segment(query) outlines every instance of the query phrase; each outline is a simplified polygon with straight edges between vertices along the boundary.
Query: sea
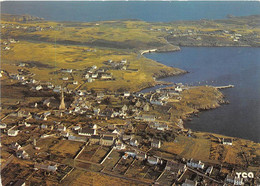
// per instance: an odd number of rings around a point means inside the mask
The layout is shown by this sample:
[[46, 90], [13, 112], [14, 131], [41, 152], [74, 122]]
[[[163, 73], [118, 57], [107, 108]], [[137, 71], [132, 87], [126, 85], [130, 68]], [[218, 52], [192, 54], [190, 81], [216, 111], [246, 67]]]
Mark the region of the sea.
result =
[[[198, 117], [193, 118], [192, 121], [185, 122], [185, 126], [193, 130], [210, 132], [252, 140], [256, 142], [260, 142], [260, 59], [260, 49], [247, 47], [182, 47], [180, 52], [164, 53], [153, 53], [144, 55], [147, 57], [167, 65], [187, 70], [189, 73], [183, 75], [165, 78], [161, 80], [177, 83], [181, 83], [191, 85], [212, 85], [216, 86], [233, 84], [234, 88], [222, 90], [230, 104], [222, 106], [216, 109], [201, 112]], [[237, 16], [260, 15], [260, 1], [157, 1], [100, 1], [96, 2], [90, 1], [79, 1], [75, 2], [65, 1], [61, 2], [39, 1], [30, 2], [26, 1], [6, 1], [1, 3], [1, 12], [11, 14], [27, 14], [44, 18], [45, 20], [86, 22], [112, 20], [119, 20], [134, 19], [152, 22], [168, 22], [180, 20], [221, 19], [227, 18], [227, 16]], [[144, 91], [149, 91], [155, 88], [143, 90]]]

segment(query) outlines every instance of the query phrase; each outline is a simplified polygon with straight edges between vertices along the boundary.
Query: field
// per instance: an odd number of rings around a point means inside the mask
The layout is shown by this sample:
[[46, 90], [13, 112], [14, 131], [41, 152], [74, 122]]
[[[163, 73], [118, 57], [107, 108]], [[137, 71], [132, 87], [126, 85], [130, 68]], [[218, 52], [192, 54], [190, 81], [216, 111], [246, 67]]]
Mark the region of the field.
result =
[[[78, 81], [78, 85], [82, 85], [81, 89], [97, 89], [101, 88], [115, 91], [120, 89], [131, 90], [139, 90], [145, 87], [148, 87], [155, 84], [154, 76], [160, 76], [161, 73], [168, 73], [177, 74], [183, 72], [183, 71], [157, 63], [157, 62], [147, 59], [134, 53], [112, 49], [95, 49], [95, 52], [85, 52], [90, 48], [88, 47], [68, 45], [56, 45], [49, 43], [37, 43], [25, 41], [20, 42], [12, 45], [12, 49], [9, 51], [1, 51], [5, 54], [1, 56], [2, 62], [2, 68], [6, 70], [10, 73], [15, 73], [19, 68], [14, 65], [19, 65], [21, 62], [34, 65], [36, 66], [31, 68], [23, 67], [27, 70], [36, 75], [33, 78], [42, 82], [51, 82], [54, 84], [59, 84], [73, 89], [79, 86], [77, 85], [72, 85], [72, 81]], [[126, 58], [128, 62], [126, 70], [116, 70], [112, 69], [107, 71], [108, 73], [112, 73], [114, 80], [99, 80], [89, 83], [85, 83], [86, 80], [83, 77], [86, 68], [91, 67], [95, 65], [99, 68], [110, 68], [109, 65], [104, 64], [105, 61], [112, 60], [118, 62]], [[73, 74], [59, 73], [55, 72], [61, 68], [74, 69]], [[61, 80], [64, 77], [69, 77], [68, 81]]]
[[64, 184], [81, 186], [85, 185], [89, 185], [100, 186], [105, 184], [106, 185], [129, 185], [143, 185], [132, 181], [109, 176], [107, 175], [101, 174], [103, 173], [87, 172], [78, 170], [74, 170], [63, 182]]
[[60, 140], [59, 142], [50, 148], [51, 152], [57, 154], [58, 154], [67, 158], [73, 158], [81, 148], [83, 144], [84, 143], [74, 141], [64, 140]]
[[198, 133], [200, 132], [192, 134], [196, 136], [196, 138], [181, 135], [177, 136], [174, 142], [164, 142], [161, 149], [165, 152], [181, 155], [179, 156], [186, 158], [191, 158], [199, 160], [206, 162], [215, 163], [224, 163], [245, 165], [246, 164], [255, 167], [259, 166], [259, 161], [257, 164], [257, 158], [260, 152], [260, 146], [252, 141], [239, 139], [235, 138], [232, 146], [227, 145], [223, 145], [215, 140], [217, 136], [217, 138], [221, 139], [226, 136], [214, 135], [214, 138], [206, 133]]
[[110, 171], [113, 169], [116, 164], [120, 159], [122, 155], [123, 154], [118, 153], [120, 152], [114, 151], [113, 151], [102, 165], [105, 167], [105, 170]]
[[86, 161], [91, 161], [91, 160], [93, 156], [100, 147], [99, 145], [89, 145], [91, 146], [86, 146], [85, 148], [78, 157], [77, 159], [83, 160]]
[[108, 152], [109, 152], [110, 149], [107, 147], [100, 146], [102, 147], [98, 149], [93, 156], [92, 155], [91, 161], [96, 163], [100, 163]]
[[177, 176], [178, 175], [174, 175], [169, 171], [165, 171], [158, 181], [156, 181], [163, 185], [172, 185], [175, 180], [176, 180]]
[[184, 136], [177, 136], [174, 142], [165, 142], [162, 147], [162, 149], [168, 152], [174, 153], [186, 158], [191, 158], [203, 160], [207, 160], [209, 159], [210, 147], [210, 141], [209, 141], [205, 139], [195, 139], [190, 137]]
[[131, 177], [140, 179], [144, 179], [145, 176], [149, 169], [149, 168], [150, 167], [146, 166], [145, 165], [142, 161], [138, 161], [138, 160], [134, 162], [131, 166], [129, 170], [127, 171], [126, 175]]

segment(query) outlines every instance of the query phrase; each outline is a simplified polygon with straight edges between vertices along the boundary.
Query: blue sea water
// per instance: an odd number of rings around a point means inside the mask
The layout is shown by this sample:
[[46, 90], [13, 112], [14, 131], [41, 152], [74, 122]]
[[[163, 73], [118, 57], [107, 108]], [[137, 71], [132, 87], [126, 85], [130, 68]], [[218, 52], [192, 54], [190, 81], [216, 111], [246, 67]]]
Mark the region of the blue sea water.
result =
[[[217, 109], [200, 113], [200, 117], [192, 120], [185, 125], [195, 130], [213, 132], [253, 140], [260, 143], [259, 135], [260, 131], [259, 125], [260, 121], [260, 69], [259, 65], [260, 59], [259, 48], [192, 48], [183, 48], [181, 52], [152, 54], [145, 55], [148, 57], [164, 64], [180, 68], [191, 72], [181, 76], [165, 78], [166, 81], [179, 82], [195, 85], [203, 84], [220, 85], [234, 84], [236, 88], [228, 89], [223, 91], [230, 103]], [[227, 15], [242, 16], [260, 14], [260, 2], [254, 1], [247, 2], [243, 1], [209, 2], [148, 2], [144, 1], [138, 2], [84, 2], [80, 1], [76, 2], [52, 2], [48, 1], [42, 2], [32, 2], [8, 1], [6, 2], [1, 2], [1, 12], [12, 14], [28, 14], [44, 18], [47, 20], [62, 21], [81, 21], [85, 22], [92, 21], [115, 20], [122, 19], [137, 19], [152, 22], [167, 22], [179, 20], [218, 19], [226, 18]]]
[[[188, 74], [172, 77], [163, 78], [162, 80], [166, 81], [191, 85], [208, 85], [219, 86], [232, 84], [236, 87], [228, 89], [222, 91], [230, 103], [213, 110], [202, 112], [199, 114], [199, 118], [193, 118], [192, 121], [186, 122], [186, 126], [194, 130], [212, 132], [235, 137], [239, 137], [259, 142], [260, 122], [260, 48], [210, 47], [184, 47], [180, 52], [168, 53], [158, 53], [146, 54], [147, 57], [169, 66], [177, 67], [188, 71]], [[150, 89], [144, 90], [149, 92]]]
[[224, 19], [228, 14], [236, 16], [243, 16], [255, 14], [260, 14], [260, 2], [245, 2], [241, 1], [237, 2], [232, 1], [222, 2], [215, 1], [211, 2], [179, 2], [169, 1], [159, 2], [133, 1], [135, 2], [127, 1], [116, 2], [114, 1], [106, 2], [102, 1], [96, 2], [84, 2], [80, 1], [72, 2], [65, 2], [36, 1], [32, 2], [24, 1], [7, 1], [1, 3], [1, 13], [20, 14], [28, 14], [44, 18], [47, 20], [64, 21], [99, 21], [104, 20], [127, 19], [138, 19], [151, 22], [168, 22], [178, 20], [188, 20], [211, 19]]

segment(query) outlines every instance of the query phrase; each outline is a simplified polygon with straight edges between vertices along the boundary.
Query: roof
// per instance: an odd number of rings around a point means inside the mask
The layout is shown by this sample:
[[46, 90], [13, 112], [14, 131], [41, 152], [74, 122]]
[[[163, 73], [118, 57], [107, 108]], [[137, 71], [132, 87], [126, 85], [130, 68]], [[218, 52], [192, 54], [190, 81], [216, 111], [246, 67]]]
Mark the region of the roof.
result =
[[98, 135], [91, 135], [91, 139], [100, 139], [102, 138]]
[[156, 157], [150, 156], [148, 157], [148, 161], [156, 161], [157, 163], [158, 159]]
[[145, 158], [146, 156], [147, 155], [143, 152], [137, 153], [137, 156], [140, 157]]
[[190, 159], [190, 163], [199, 164], [202, 162], [199, 160]]
[[223, 142], [232, 143], [232, 139], [230, 138], [223, 138]]
[[20, 131], [18, 130], [11, 129], [11, 131], [9, 128], [8, 133], [9, 134], [16, 134], [16, 133]]
[[85, 127], [87, 128], [82, 128], [80, 132], [80, 133], [93, 134], [95, 130], [90, 128], [89, 128]]
[[113, 141], [115, 139], [111, 136], [105, 136], [104, 135], [103, 140], [108, 140]]

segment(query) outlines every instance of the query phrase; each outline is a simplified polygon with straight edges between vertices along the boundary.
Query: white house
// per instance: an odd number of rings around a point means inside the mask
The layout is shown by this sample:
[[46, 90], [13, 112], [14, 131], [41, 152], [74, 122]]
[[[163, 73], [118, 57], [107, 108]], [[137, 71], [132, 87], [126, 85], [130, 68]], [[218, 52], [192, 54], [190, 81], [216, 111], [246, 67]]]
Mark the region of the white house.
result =
[[181, 87], [179, 86], [178, 85], [175, 89], [176, 92], [182, 92], [183, 91]]
[[151, 156], [149, 156], [147, 160], [148, 162], [149, 163], [153, 165], [157, 165], [159, 163], [159, 159], [155, 157]]
[[156, 105], [163, 105], [163, 102], [159, 100], [150, 100], [150, 103]]
[[227, 145], [232, 145], [232, 139], [230, 138], [223, 138], [222, 140], [222, 144]]
[[200, 161], [196, 161], [192, 159], [188, 162], [187, 161], [187, 166], [194, 168], [204, 169], [205, 164], [203, 163], [199, 160]]
[[234, 180], [234, 185], [243, 185], [244, 183], [243, 182], [243, 178], [241, 178], [235, 177]]
[[80, 135], [87, 136], [96, 135], [96, 129], [89, 128], [86, 127], [81, 129], [78, 131], [79, 136]]
[[151, 142], [151, 147], [158, 148], [162, 147], [161, 146], [161, 141], [156, 139], [153, 139]]
[[72, 73], [73, 71], [73, 69], [62, 69], [62, 72], [67, 73]]
[[130, 96], [130, 92], [126, 91], [128, 92], [124, 92], [124, 97], [129, 97]]
[[120, 135], [118, 134], [120, 134], [120, 130], [116, 128], [116, 129], [113, 130], [112, 134]]
[[101, 75], [101, 79], [105, 79], [103, 80], [108, 79], [112, 79], [112, 74], [109, 74], [105, 73]]
[[134, 159], [136, 156], [136, 152], [134, 151], [127, 151], [125, 152], [128, 156], [132, 156]]
[[213, 170], [213, 166], [209, 166], [206, 171], [206, 174], [210, 176]]
[[50, 165], [38, 164], [38, 163], [33, 166], [38, 169], [42, 169], [50, 172], [55, 172], [57, 170], [57, 166], [55, 165]]
[[122, 142], [118, 140], [117, 142], [116, 140], [116, 144], [115, 149], [120, 150], [122, 150], [126, 148], [126, 147]]
[[25, 67], [25, 63], [21, 63], [20, 62], [19, 67]]
[[61, 87], [59, 86], [55, 86], [57, 87], [54, 87], [53, 91], [57, 93], [60, 93], [61, 89]]
[[21, 144], [20, 146], [17, 142], [15, 142], [11, 144], [10, 148], [15, 150], [19, 150], [21, 148]]
[[94, 74], [92, 74], [91, 77], [92, 78], [94, 79], [98, 77], [98, 74], [96, 73]]
[[139, 143], [136, 139], [132, 139], [131, 138], [130, 143], [131, 146], [135, 146], [135, 147], [139, 145]]
[[70, 135], [68, 136], [68, 140], [74, 141], [85, 142], [86, 142], [86, 137], [83, 137]]
[[16, 156], [19, 158], [24, 159], [28, 159], [29, 158], [29, 154], [25, 151], [23, 150], [19, 150], [16, 152]]
[[0, 129], [5, 129], [7, 126], [5, 123], [0, 123]]
[[81, 129], [81, 127], [79, 126], [75, 126], [71, 128], [75, 131], [77, 131]]
[[136, 158], [139, 160], [145, 160], [147, 157], [146, 153], [140, 152], [138, 154], [137, 152]]
[[92, 78], [88, 78], [87, 81], [87, 82], [91, 83], [89, 82], [93, 82], [93, 79]]
[[94, 108], [93, 110], [95, 115], [99, 115], [100, 111], [100, 108]]
[[177, 174], [178, 175], [179, 175], [183, 172], [187, 170], [187, 166], [184, 164], [174, 161], [167, 161], [165, 168], [166, 171], [169, 171]]
[[38, 85], [38, 87], [37, 85], [35, 89], [38, 91], [43, 89], [44, 88], [40, 85]]
[[19, 132], [19, 130], [9, 129], [7, 133], [9, 137], [10, 136], [17, 136]]
[[62, 125], [59, 125], [57, 129], [59, 131], [66, 131], [66, 127]]
[[4, 50], [10, 50], [10, 48], [11, 47], [8, 46], [4, 47]]
[[64, 137], [68, 137], [69, 135], [69, 133], [65, 131], [61, 131], [60, 135]]
[[126, 61], [128, 60], [125, 59], [121, 60], [122, 65], [123, 64], [126, 64], [128, 62]]

